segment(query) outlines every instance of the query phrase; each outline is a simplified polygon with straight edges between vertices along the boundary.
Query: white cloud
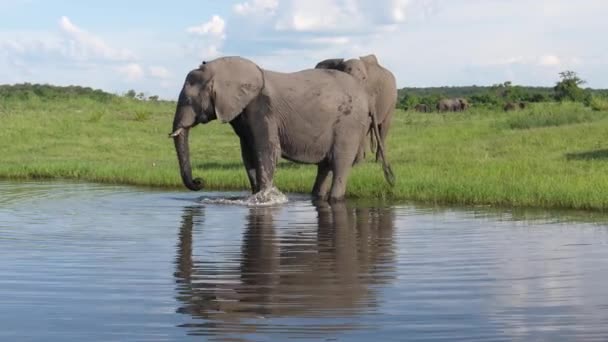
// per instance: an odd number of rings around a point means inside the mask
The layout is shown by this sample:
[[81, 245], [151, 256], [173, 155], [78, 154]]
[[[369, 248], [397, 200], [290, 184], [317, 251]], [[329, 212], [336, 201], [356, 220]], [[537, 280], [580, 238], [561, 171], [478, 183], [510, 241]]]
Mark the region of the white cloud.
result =
[[221, 55], [221, 54], [218, 47], [214, 45], [210, 45], [207, 47], [203, 48], [199, 50], [200, 56], [204, 59], [209, 59], [217, 57]]
[[397, 22], [402, 22], [405, 20], [406, 16], [406, 9], [410, 2], [409, 0], [394, 0], [392, 6], [393, 4], [392, 11], [393, 15], [393, 19]]
[[306, 43], [324, 45], [344, 45], [348, 44], [352, 41], [349, 37], [345, 36], [336, 36], [334, 37], [323, 37], [313, 38], [303, 41]]
[[[68, 79], [77, 78], [71, 83], [84, 84], [91, 84], [92, 79], [84, 79], [84, 75], [103, 70], [106, 77], [113, 74], [125, 76], [127, 80], [137, 80], [144, 77], [144, 71], [138, 64], [134, 64], [136, 57], [134, 53], [129, 50], [112, 47], [99, 37], [77, 26], [67, 17], [63, 16], [58, 21], [58, 31], [47, 30], [42, 32], [34, 31], [0, 32], [0, 69], [2, 65], [1, 60], [4, 55], [4, 67], [11, 69], [11, 79], [29, 82], [51, 82], [55, 84], [62, 83]], [[40, 79], [42, 74], [51, 74], [44, 72], [51, 64], [56, 72], [52, 73], [55, 78], [64, 73], [63, 79]], [[77, 75], [81, 75], [83, 79], [78, 80]], [[62, 70], [61, 74], [58, 70]]]
[[[295, 0], [279, 2], [271, 15], [266, 15], [262, 21], [257, 16], [247, 16], [241, 19], [238, 28], [230, 31], [231, 38], [227, 41], [225, 49], [231, 54], [244, 54], [255, 59], [260, 58], [264, 61], [272, 62], [271, 68], [275, 66], [284, 70], [286, 65], [283, 61], [290, 62], [294, 68], [311, 68], [321, 59], [336, 57], [354, 57], [374, 53], [382, 57], [390, 52], [396, 56], [401, 53], [410, 54], [409, 43], [403, 34], [403, 28], [414, 20], [421, 22], [434, 12], [440, 0]], [[379, 43], [389, 39], [393, 41], [387, 52], [376, 49]], [[434, 46], [426, 45], [424, 51], [432, 51]]]
[[[169, 46], [179, 50], [177, 44], [172, 45], [156, 41], [151, 45], [157, 48], [145, 52], [146, 59], [138, 58], [131, 50], [117, 48], [117, 41], [125, 41], [125, 36], [104, 37], [81, 28], [68, 17], [59, 17], [55, 31], [50, 28], [43, 31], [25, 30], [0, 30], [0, 79], [7, 83], [17, 83], [24, 82], [63, 85], [75, 84], [100, 88], [113, 92], [121, 92], [128, 87], [171, 97], [175, 96], [173, 89], [179, 87], [169, 70], [159, 64], [166, 62], [163, 51]], [[130, 46], [147, 47], [139, 42]], [[157, 46], [164, 46], [164, 49], [158, 50]], [[149, 82], [152, 78], [157, 82]]]
[[352, 27], [352, 23], [359, 20], [360, 16], [359, 8], [357, 1], [321, 0], [293, 0], [286, 6], [281, 9], [275, 28], [281, 31], [315, 32], [341, 30]]
[[117, 49], [110, 46], [100, 38], [78, 27], [70, 21], [69, 17], [63, 16], [59, 22], [60, 28], [67, 38], [67, 41], [64, 47], [64, 53], [70, 57], [79, 60], [102, 59], [110, 61], [129, 61], [135, 59], [134, 53], [126, 49]]
[[282, 31], [309, 32], [321, 32], [325, 33], [336, 32], [350, 32], [360, 34], [384, 31], [386, 26], [392, 26], [406, 22], [407, 18], [418, 13], [421, 18], [435, 11], [439, 0], [377, 0], [373, 1], [355, 0], [294, 0], [277, 5], [275, 28]]
[[558, 66], [562, 64], [560, 58], [554, 55], [544, 55], [539, 58], [539, 60], [538, 64], [542, 66]]
[[[598, 32], [608, 31], [608, 23], [602, 15], [608, 8], [606, 0], [587, 0], [580, 2], [565, 0], [449, 0], [237, 0], [232, 3], [214, 7], [224, 12], [203, 12], [204, 20], [186, 23], [169, 21], [158, 27], [152, 18], [139, 29], [126, 25], [103, 31], [91, 31], [77, 23], [87, 21], [85, 16], [53, 18], [59, 26], [27, 31], [28, 18], [17, 18], [24, 24], [21, 30], [0, 28], [0, 78], [7, 82], [20, 81], [102, 85], [112, 91], [133, 88], [174, 97], [184, 71], [204, 60], [227, 54], [244, 56], [269, 69], [290, 71], [313, 67], [320, 59], [340, 57], [349, 58], [374, 53], [384, 65], [394, 72], [399, 86], [437, 86], [442, 85], [491, 84], [511, 80], [518, 84], [551, 85], [557, 80], [559, 71], [570, 69], [575, 71], [593, 87], [608, 87], [608, 54]], [[176, 29], [185, 33], [176, 39]]]
[[145, 74], [144, 70], [142, 66], [136, 63], [130, 63], [123, 66], [117, 68], [117, 69], [121, 74], [125, 76], [127, 81], [131, 81], [131, 82], [140, 80], [144, 78]]
[[213, 15], [210, 21], [209, 21], [197, 26], [188, 27], [186, 30], [189, 33], [201, 36], [210, 36], [222, 39], [225, 39], [225, 21], [221, 17], [217, 15]]
[[0, 40], [0, 53], [21, 57], [26, 56], [44, 55], [49, 54], [62, 55], [66, 47], [66, 43], [57, 37], [51, 36], [47, 34], [40, 34], [35, 37], [18, 35], [15, 37], [8, 38], [4, 40]]
[[187, 43], [186, 48], [190, 53], [198, 58], [207, 59], [213, 58], [218, 56], [222, 53], [220, 51], [226, 38], [226, 25], [224, 20], [218, 15], [213, 15], [209, 21], [197, 26], [188, 27], [185, 31], [200, 38], [199, 40]]
[[161, 66], [150, 66], [148, 69], [148, 74], [152, 77], [159, 79], [166, 79], [171, 78], [171, 74], [169, 70]]
[[239, 15], [261, 15], [274, 14], [279, 4], [279, 0], [255, 0], [249, 1], [243, 3], [239, 3], [233, 6], [233, 11]]
[[85, 63], [116, 62], [127, 62], [136, 60], [135, 54], [127, 49], [120, 49], [110, 46], [100, 38], [74, 25], [65, 15], [58, 22], [60, 33], [52, 32], [25, 32], [7, 33], [7, 38], [3, 39], [0, 30], [0, 51], [15, 57], [39, 61], [51, 59], [55, 60], [74, 61]]
[[538, 56], [515, 56], [491, 61], [487, 63], [480, 62], [479, 65], [495, 66], [522, 65], [534, 66], [551, 67], [563, 67], [578, 66], [583, 64], [583, 60], [579, 57], [573, 57], [559, 56], [551, 54], [545, 54]]
[[490, 63], [483, 63], [481, 64], [494, 65], [498, 65], [498, 66], [502, 65], [523, 64], [528, 63], [530, 59], [522, 56], [512, 56], [514, 57], [510, 57], [489, 62]]

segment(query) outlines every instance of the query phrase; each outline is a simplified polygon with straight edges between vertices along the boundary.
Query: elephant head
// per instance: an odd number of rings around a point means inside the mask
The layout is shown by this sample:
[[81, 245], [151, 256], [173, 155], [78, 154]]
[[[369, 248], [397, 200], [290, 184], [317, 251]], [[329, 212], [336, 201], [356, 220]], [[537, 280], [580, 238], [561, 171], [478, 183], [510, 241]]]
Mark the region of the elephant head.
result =
[[215, 119], [219, 119], [223, 122], [230, 122], [242, 112], [254, 98], [258, 96], [263, 86], [263, 73], [257, 65], [240, 57], [225, 57], [208, 62], [204, 62], [196, 69], [189, 72], [179, 95], [173, 123], [172, 131], [170, 135], [173, 139], [179, 162], [181, 177], [184, 184], [188, 189], [195, 191], [202, 189], [203, 181], [198, 178], [193, 180], [190, 161], [188, 140], [189, 130], [200, 123], [205, 124]]
[[466, 99], [462, 98], [459, 98], [457, 99], [460, 105], [460, 110], [464, 110], [463, 111], [469, 108], [470, 104], [469, 103]]
[[349, 74], [354, 77], [362, 83], [366, 82], [368, 76], [367, 69], [365, 62], [362, 57], [361, 59], [353, 59], [345, 60], [342, 58], [332, 59], [328, 59], [320, 62], [314, 67], [317, 69], [332, 69], [341, 71]]

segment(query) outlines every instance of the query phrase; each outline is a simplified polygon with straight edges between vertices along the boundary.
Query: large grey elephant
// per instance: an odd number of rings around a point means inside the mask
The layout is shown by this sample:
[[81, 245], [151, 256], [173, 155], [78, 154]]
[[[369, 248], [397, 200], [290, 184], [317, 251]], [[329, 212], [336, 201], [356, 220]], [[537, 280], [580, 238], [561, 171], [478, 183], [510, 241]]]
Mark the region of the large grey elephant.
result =
[[[222, 57], [203, 64], [188, 73], [179, 96], [173, 123], [173, 136], [184, 186], [195, 191], [203, 188], [202, 179], [193, 179], [189, 156], [188, 137], [190, 128], [217, 119], [224, 123], [228, 122], [240, 139], [242, 159], [250, 182], [252, 193], [268, 190], [273, 186], [273, 176], [279, 156], [291, 161], [317, 165], [318, 170], [313, 189], [313, 196], [323, 199], [341, 200], [344, 196], [351, 167], [359, 161], [370, 122], [376, 127], [375, 134], [379, 136], [376, 119], [370, 112], [365, 89], [353, 78], [339, 71], [311, 69], [292, 73], [280, 73], [262, 69], [252, 61], [239, 57]], [[393, 185], [394, 177], [387, 161], [383, 157], [383, 167], [387, 181]]]
[[449, 99], [442, 99], [438, 102], [437, 106], [437, 110], [444, 112], [449, 111], [455, 112], [459, 111], [463, 111], [469, 108], [470, 105], [466, 99], [462, 98], [453, 98]]
[[[397, 99], [397, 89], [395, 77], [390, 71], [380, 65], [375, 55], [371, 54], [357, 59], [351, 59], [345, 60], [341, 58], [328, 59], [320, 62], [314, 67], [318, 69], [330, 69], [339, 70], [347, 73], [359, 80], [363, 84], [368, 95], [368, 99], [372, 109], [378, 120], [378, 126], [382, 145], [386, 152], [386, 140], [392, 119]], [[376, 161], [378, 161], [382, 152], [379, 144], [376, 148]]]

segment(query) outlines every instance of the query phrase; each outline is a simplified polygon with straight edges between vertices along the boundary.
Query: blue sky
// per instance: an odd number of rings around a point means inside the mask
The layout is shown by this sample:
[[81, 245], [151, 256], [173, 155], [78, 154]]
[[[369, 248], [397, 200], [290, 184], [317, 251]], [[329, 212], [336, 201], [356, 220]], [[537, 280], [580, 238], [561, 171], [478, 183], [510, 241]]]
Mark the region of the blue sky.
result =
[[119, 93], [132, 89], [165, 98], [176, 98], [186, 73], [203, 61], [226, 55], [241, 55], [251, 59], [264, 68], [281, 71], [293, 71], [313, 67], [319, 60], [335, 57], [355, 57], [372, 53], [395, 74], [399, 86], [488, 85], [506, 81], [524, 85], [553, 85], [562, 70], [575, 70], [593, 88], [608, 88], [608, 46], [605, 35], [608, 30], [608, 0], [288, 0], [187, 1], [171, 2], [105, 0], [100, 2], [45, 0], [0, 0], [0, 84], [21, 82], [84, 85]]

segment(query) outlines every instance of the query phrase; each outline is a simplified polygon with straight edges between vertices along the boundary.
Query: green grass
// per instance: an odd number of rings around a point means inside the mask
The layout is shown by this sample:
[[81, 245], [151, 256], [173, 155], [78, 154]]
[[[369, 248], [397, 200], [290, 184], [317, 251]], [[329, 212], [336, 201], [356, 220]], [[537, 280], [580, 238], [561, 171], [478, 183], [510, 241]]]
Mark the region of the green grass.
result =
[[[388, 154], [397, 178], [397, 185], [391, 189], [384, 181], [381, 166], [369, 160], [353, 170], [348, 185], [347, 196], [421, 201], [433, 203], [503, 205], [519, 207], [571, 208], [603, 210], [608, 208], [608, 111], [594, 111], [575, 104], [543, 104], [518, 112], [489, 111], [478, 108], [466, 113], [430, 114], [397, 111], [389, 137]], [[172, 142], [167, 136], [171, 129], [174, 104], [167, 102], [145, 102], [118, 97], [101, 100], [80, 96], [57, 100], [45, 100], [35, 96], [25, 99], [0, 100], [0, 178], [11, 179], [38, 178], [65, 178], [114, 183], [184, 188], [179, 178], [177, 162]], [[194, 129], [190, 136], [194, 174], [205, 179], [209, 189], [249, 189], [240, 157], [239, 142], [229, 126], [214, 122]], [[310, 192], [317, 167], [310, 165], [299, 165], [282, 161], [275, 176], [276, 184], [281, 190], [291, 192]]]
[[606, 113], [591, 111], [587, 108], [582, 106], [578, 103], [569, 103], [548, 103], [541, 106], [536, 106], [524, 111], [513, 112], [506, 121], [506, 127], [513, 129], [527, 129], [541, 127], [557, 126], [595, 121], [605, 116]]
[[593, 96], [591, 99], [590, 104], [589, 104], [591, 108], [597, 111], [608, 111], [608, 98], [597, 96]]

